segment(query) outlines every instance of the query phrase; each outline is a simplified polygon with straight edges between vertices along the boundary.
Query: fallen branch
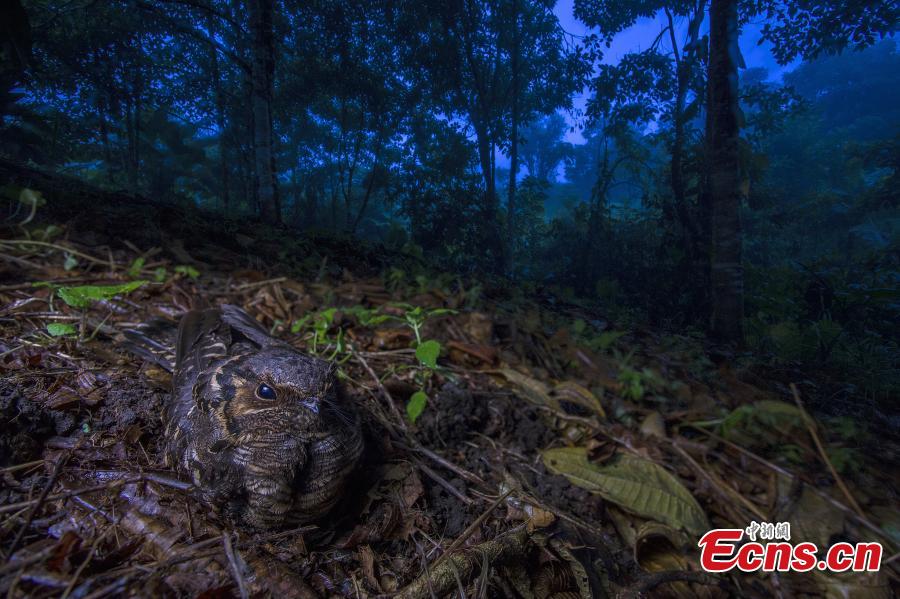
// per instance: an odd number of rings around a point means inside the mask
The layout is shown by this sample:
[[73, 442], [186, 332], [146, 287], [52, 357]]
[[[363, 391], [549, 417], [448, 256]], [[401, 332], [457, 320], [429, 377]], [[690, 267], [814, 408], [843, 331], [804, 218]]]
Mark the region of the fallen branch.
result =
[[99, 259], [90, 255], [59, 244], [52, 243], [34, 240], [20, 240], [0, 239], [0, 244], [8, 246], [17, 246], [28, 245], [46, 248], [64, 252], [81, 258], [93, 263], [112, 267], [114, 263], [106, 260]]
[[445, 595], [458, 586], [457, 579], [468, 580], [476, 569], [481, 569], [483, 563], [488, 565], [508, 563], [514, 560], [521, 560], [525, 558], [528, 536], [524, 526], [520, 526], [502, 535], [459, 553], [449, 555], [442, 561], [431, 569], [430, 576], [427, 571], [400, 592], [395, 599], [429, 599], [433, 594], [439, 597]]
[[[49, 479], [38, 497], [31, 506], [27, 515], [23, 523], [8, 549], [8, 554], [12, 555], [15, 551], [38, 511], [45, 501], [47, 501], [49, 494], [59, 477], [63, 468], [70, 458], [74, 448], [58, 458], [54, 465], [54, 467]], [[78, 445], [82, 442], [79, 438]]]
[[222, 537], [225, 553], [240, 594], [241, 599], [248, 599], [249, 595], [239, 562], [231, 543], [230, 535], [226, 533]]
[[833, 478], [853, 509], [860, 518], [865, 518], [865, 514], [836, 470], [828, 456], [823, 444], [816, 431], [815, 423], [805, 409], [802, 402], [798, 391], [795, 385], [791, 382], [790, 386], [794, 399], [803, 417], [805, 423], [810, 433], [823, 461], [828, 468]]

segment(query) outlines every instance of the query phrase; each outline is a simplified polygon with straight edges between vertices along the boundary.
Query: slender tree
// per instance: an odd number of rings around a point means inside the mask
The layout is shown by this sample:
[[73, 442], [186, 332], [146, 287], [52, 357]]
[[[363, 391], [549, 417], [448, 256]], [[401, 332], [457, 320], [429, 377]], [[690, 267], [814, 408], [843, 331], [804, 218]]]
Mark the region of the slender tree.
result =
[[712, 245], [710, 272], [712, 303], [711, 331], [718, 338], [725, 342], [741, 343], [743, 339], [742, 322], [744, 313], [743, 302], [743, 290], [742, 239], [740, 213], [742, 194], [740, 182], [740, 110], [738, 102], [738, 69], [739, 61], [737, 0], [712, 0], [710, 8], [710, 46], [708, 68], [708, 87], [709, 93], [707, 117], [708, 163], [708, 179], [711, 208], [711, 223]]
[[275, 140], [272, 107], [274, 88], [275, 60], [275, 47], [273, 22], [274, 12], [274, 0], [247, 0], [247, 6], [252, 39], [251, 48], [251, 99], [253, 126], [253, 159], [257, 198], [262, 218], [280, 224], [282, 218], [280, 201], [278, 193], [277, 176], [275, 161]]

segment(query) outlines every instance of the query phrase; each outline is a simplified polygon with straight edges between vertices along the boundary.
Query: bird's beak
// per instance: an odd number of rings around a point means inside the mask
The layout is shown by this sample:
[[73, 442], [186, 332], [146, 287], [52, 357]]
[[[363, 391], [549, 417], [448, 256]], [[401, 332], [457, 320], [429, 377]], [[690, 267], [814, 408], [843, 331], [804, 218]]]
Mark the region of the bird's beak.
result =
[[317, 415], [319, 412], [319, 401], [316, 399], [311, 399], [303, 402], [302, 401], [302, 405]]

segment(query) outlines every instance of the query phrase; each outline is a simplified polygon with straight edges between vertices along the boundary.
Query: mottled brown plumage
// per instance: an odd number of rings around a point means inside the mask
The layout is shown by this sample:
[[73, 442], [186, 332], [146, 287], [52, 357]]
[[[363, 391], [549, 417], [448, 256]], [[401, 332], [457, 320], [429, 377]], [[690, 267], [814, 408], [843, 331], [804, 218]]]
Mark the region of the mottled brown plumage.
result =
[[332, 364], [304, 354], [268, 335], [248, 314], [232, 305], [190, 312], [181, 319], [174, 345], [166, 342], [155, 324], [126, 334], [131, 350], [168, 368], [173, 374], [173, 393], [164, 413], [167, 461], [193, 480], [207, 503], [230, 516], [259, 529], [312, 521], [324, 515], [334, 506], [363, 450], [359, 418], [340, 391]]

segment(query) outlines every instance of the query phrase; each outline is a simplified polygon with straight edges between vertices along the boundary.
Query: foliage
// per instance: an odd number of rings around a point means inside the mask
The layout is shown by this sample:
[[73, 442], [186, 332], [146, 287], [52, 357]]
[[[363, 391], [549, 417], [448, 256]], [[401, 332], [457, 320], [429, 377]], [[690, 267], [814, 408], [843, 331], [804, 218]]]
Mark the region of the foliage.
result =
[[821, 0], [815, 3], [801, 2], [797, 0], [782, 2], [771, 0], [748, 0], [745, 9], [748, 14], [762, 13], [767, 18], [762, 30], [763, 39], [773, 43], [773, 53], [783, 65], [797, 57], [814, 58], [822, 54], [836, 54], [848, 47], [860, 49], [894, 34], [900, 13], [896, 4], [874, 0]]

